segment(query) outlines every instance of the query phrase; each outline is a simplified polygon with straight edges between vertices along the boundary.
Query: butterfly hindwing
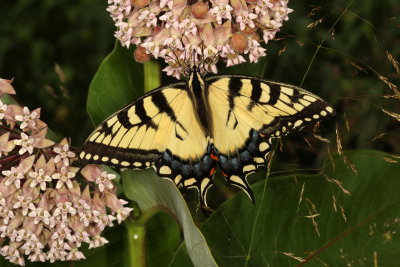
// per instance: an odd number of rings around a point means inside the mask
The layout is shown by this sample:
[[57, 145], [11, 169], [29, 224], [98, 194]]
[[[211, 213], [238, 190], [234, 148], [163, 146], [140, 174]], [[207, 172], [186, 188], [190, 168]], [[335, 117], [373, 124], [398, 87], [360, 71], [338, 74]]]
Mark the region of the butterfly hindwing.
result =
[[98, 126], [88, 139], [82, 149], [80, 157], [83, 162], [97, 163], [121, 168], [142, 169], [153, 166], [156, 170], [158, 175], [173, 180], [175, 184], [186, 188], [197, 187], [201, 193], [201, 202], [212, 182], [212, 176], [216, 167], [208, 152], [211, 147], [204, 131], [198, 120], [191, 100], [186, 89], [186, 83], [178, 83], [173, 85], [156, 89], [150, 92], [111, 116]]
[[220, 75], [206, 78], [213, 125], [213, 144], [218, 152], [219, 164], [223, 174], [228, 182], [243, 189], [253, 199], [251, 190], [246, 180], [247, 175], [256, 171], [258, 166], [265, 164], [266, 156], [271, 150], [271, 139], [283, 136], [294, 129], [302, 127], [333, 115], [334, 111], [327, 103], [311, 93], [294, 86], [262, 80], [255, 77]]

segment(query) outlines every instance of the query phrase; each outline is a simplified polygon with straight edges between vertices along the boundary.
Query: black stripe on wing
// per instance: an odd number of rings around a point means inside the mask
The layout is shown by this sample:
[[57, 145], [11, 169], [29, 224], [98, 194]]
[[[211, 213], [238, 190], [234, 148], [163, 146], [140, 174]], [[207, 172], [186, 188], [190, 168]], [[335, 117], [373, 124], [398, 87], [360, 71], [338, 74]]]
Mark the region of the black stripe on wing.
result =
[[[179, 88], [177, 85], [166, 87], [152, 91], [121, 110], [115, 113], [102, 123], [92, 134], [83, 146], [79, 156], [81, 162], [87, 164], [91, 163], [102, 164], [119, 168], [142, 169], [154, 167], [157, 173], [161, 177], [171, 179], [178, 186], [185, 188], [196, 188], [200, 193], [200, 201], [202, 206], [207, 206], [206, 199], [207, 190], [212, 186], [212, 181], [217, 164], [211, 155], [211, 146], [206, 147], [203, 154], [196, 159], [186, 160], [172, 154], [168, 148], [169, 144], [157, 148], [166, 147], [165, 151], [160, 151], [157, 149], [140, 149], [138, 145], [133, 144], [128, 140], [136, 140], [136, 136], [141, 128], [142, 130], [139, 136], [146, 138], [147, 131], [157, 130], [156, 134], [160, 133], [163, 134], [162, 129], [158, 129], [159, 123], [152, 119], [161, 113], [165, 114], [164, 119], [168, 116], [175, 125], [175, 130], [170, 132], [176, 138], [183, 141], [183, 137], [179, 136], [178, 132], [176, 128], [179, 128], [180, 133], [192, 134], [178, 121], [179, 116], [174, 110], [168, 102], [166, 92], [162, 89], [186, 89], [186, 83], [181, 83]], [[125, 145], [121, 147], [121, 141], [116, 142], [112, 145], [114, 138], [119, 138], [122, 140], [131, 129], [133, 133], [124, 141]], [[191, 146], [183, 149], [191, 150]], [[148, 103], [150, 107], [146, 107], [146, 103]], [[141, 142], [139, 137], [138, 144]], [[131, 148], [135, 146], [139, 148]]]
[[[267, 81], [254, 77], [235, 75], [217, 75], [206, 78], [206, 82], [218, 89], [224, 91], [228, 94], [229, 106], [228, 121], [231, 116], [235, 117], [235, 108], [239, 108], [244, 112], [255, 113], [255, 107], [258, 107], [257, 112], [265, 112], [265, 114], [273, 117], [272, 121], [267, 122], [260, 128], [252, 128], [248, 134], [248, 138], [243, 146], [234, 153], [227, 155], [218, 152], [218, 147], [215, 148], [218, 155], [219, 165], [223, 174], [228, 182], [243, 189], [253, 201], [253, 194], [246, 179], [246, 176], [256, 171], [258, 166], [265, 164], [266, 158], [271, 149], [271, 138], [277, 138], [285, 135], [294, 129], [300, 129], [303, 127], [331, 117], [335, 115], [334, 109], [324, 101], [318, 97], [300, 88], [290, 85]], [[236, 107], [235, 100], [238, 97], [248, 97], [249, 101], [245, 101], [246, 105], [240, 107]], [[229, 83], [222, 83], [217, 86], [214, 84], [223, 79], [229, 79]], [[263, 113], [253, 115], [254, 120], [263, 117]], [[236, 130], [236, 124], [231, 130]], [[251, 125], [251, 121], [246, 122]], [[219, 88], [225, 86], [228, 88]], [[259, 125], [257, 122], [253, 125]]]
[[[158, 88], [151, 91], [136, 100], [131, 104], [118, 111], [110, 116], [90, 135], [85, 143], [82, 147], [80, 155], [80, 160], [85, 163], [91, 163], [102, 164], [117, 167], [137, 169], [138, 168], [147, 168], [153, 165], [161, 156], [162, 151], [154, 149], [147, 150], [143, 149], [132, 148], [127, 145], [126, 147], [121, 147], [120, 144], [124, 137], [130, 137], [126, 134], [135, 127], [138, 131], [133, 133], [131, 141], [137, 135], [140, 129], [144, 127], [146, 134], [149, 129], [157, 130], [158, 126], [153, 120], [154, 115], [150, 117], [144, 105], [144, 100], [149, 98], [159, 110], [157, 114], [164, 113], [168, 115], [174, 123], [178, 123], [175, 114], [162, 91], [168, 89], [186, 90], [186, 83], [182, 82], [172, 85]], [[129, 116], [130, 112], [133, 113], [134, 118]]]

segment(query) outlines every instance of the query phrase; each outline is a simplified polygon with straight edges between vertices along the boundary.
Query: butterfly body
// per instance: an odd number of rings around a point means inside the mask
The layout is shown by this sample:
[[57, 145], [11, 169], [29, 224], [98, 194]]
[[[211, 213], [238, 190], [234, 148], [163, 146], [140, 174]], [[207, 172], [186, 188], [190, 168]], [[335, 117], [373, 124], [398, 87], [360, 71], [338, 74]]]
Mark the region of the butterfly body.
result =
[[265, 164], [265, 159], [271, 148], [271, 138], [279, 138], [294, 129], [303, 127], [334, 115], [334, 109], [318, 97], [298, 87], [264, 80], [254, 77], [235, 75], [218, 75], [203, 77], [194, 67], [188, 80], [155, 89], [139, 98], [131, 104], [107, 118], [89, 137], [83, 147], [80, 156], [81, 160], [88, 163], [98, 163], [123, 168], [142, 169], [154, 166], [159, 176], [170, 179], [177, 185], [187, 188], [194, 187], [199, 190], [201, 203], [206, 206], [206, 193], [212, 184], [214, 174], [218, 165], [227, 182], [241, 188], [253, 199], [252, 192], [246, 180], [246, 176], [256, 171], [259, 166]]
[[194, 70], [190, 74], [189, 78], [187, 82], [187, 87], [189, 90], [192, 101], [193, 101], [195, 110], [199, 120], [202, 125], [204, 130], [209, 137], [211, 134], [212, 123], [211, 116], [210, 111], [211, 113], [211, 108], [208, 99], [208, 90], [207, 85], [203, 78], [195, 67]]

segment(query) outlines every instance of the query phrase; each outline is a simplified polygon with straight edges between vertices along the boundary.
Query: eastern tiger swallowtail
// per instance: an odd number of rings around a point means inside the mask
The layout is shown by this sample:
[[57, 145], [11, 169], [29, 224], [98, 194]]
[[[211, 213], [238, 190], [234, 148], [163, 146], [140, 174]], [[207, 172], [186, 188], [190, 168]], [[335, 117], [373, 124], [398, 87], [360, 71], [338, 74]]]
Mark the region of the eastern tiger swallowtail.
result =
[[83, 162], [103, 164], [121, 168], [144, 169], [153, 166], [159, 176], [170, 179], [177, 185], [186, 188], [196, 187], [199, 191], [201, 204], [207, 207], [206, 194], [212, 184], [213, 176], [218, 166], [229, 183], [243, 189], [253, 201], [253, 194], [246, 179], [247, 175], [256, 171], [258, 166], [265, 164], [266, 158], [271, 149], [271, 138], [278, 138], [293, 130], [335, 115], [333, 108], [320, 98], [309, 92], [295, 86], [263, 80], [258, 78], [238, 75], [217, 75], [203, 77], [196, 68], [193, 68], [187, 81], [183, 81], [152, 90], [129, 105], [109, 117], [89, 136], [80, 153], [80, 158]]

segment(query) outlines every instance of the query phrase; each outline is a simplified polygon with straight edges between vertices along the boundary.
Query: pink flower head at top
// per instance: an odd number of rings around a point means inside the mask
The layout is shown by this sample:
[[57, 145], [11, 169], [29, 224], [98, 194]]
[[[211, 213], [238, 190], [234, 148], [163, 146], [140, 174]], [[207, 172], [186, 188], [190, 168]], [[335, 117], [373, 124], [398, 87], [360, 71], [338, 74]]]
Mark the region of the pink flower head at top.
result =
[[186, 67], [201, 62], [206, 63], [203, 72], [217, 72], [216, 63], [220, 60], [224, 61], [229, 67], [246, 61], [257, 62], [259, 58], [266, 55], [266, 49], [260, 45], [273, 39], [285, 20], [288, 20], [288, 14], [294, 10], [287, 7], [288, 0], [154, 0], [133, 0], [129, 1], [109, 0], [109, 5], [107, 9], [114, 21], [117, 28], [115, 36], [123, 46], [128, 47], [133, 44], [137, 46], [135, 52], [135, 61], [142, 62], [149, 60], [151, 56], [155, 58], [162, 58], [168, 65], [164, 70], [169, 75], [174, 76], [179, 79], [182, 74], [186, 75], [185, 71]]

